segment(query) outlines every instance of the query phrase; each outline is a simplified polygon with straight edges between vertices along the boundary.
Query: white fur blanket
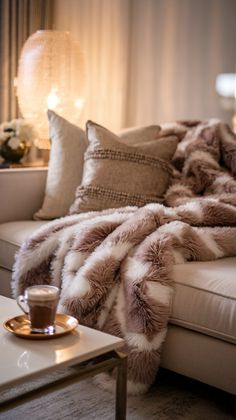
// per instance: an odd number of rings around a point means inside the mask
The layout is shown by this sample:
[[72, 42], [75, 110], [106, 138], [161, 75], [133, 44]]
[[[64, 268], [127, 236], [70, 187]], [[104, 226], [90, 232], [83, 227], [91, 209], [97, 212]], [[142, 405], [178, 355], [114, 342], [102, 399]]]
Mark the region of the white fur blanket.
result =
[[194, 260], [204, 261], [236, 255], [236, 182], [234, 178], [236, 171], [236, 138], [227, 125], [215, 120], [209, 120], [204, 123], [183, 122], [163, 131], [178, 133], [180, 140], [172, 163], [175, 167], [173, 181], [166, 194], [165, 204], [149, 204], [141, 208], [131, 207], [74, 215], [55, 220], [42, 227], [27, 240], [20, 249], [15, 262], [12, 286], [15, 297], [28, 286], [35, 284], [53, 284], [61, 287], [61, 296], [59, 310], [77, 317], [80, 323], [119, 336], [124, 337], [128, 354], [128, 392], [132, 393], [145, 392], [154, 381], [160, 362], [161, 350], [167, 331], [174, 290], [172, 275], [172, 265]]

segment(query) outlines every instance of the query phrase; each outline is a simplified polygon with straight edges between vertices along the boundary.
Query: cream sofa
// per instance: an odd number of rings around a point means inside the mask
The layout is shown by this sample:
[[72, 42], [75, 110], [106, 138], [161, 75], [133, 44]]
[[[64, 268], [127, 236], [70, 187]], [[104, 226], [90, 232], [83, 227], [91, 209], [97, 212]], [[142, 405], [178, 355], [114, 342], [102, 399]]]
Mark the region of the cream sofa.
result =
[[[236, 257], [234, 258], [226, 258], [210, 262], [193, 262], [174, 266], [174, 278], [176, 282], [176, 290], [168, 333], [162, 354], [162, 366], [171, 370], [219, 388], [236, 395]], [[47, 173], [47, 168], [0, 169], [0, 186], [1, 196], [0, 219], [0, 294], [11, 297], [11, 272], [15, 254], [22, 241], [46, 221], [32, 221], [33, 213], [39, 209], [42, 204]]]

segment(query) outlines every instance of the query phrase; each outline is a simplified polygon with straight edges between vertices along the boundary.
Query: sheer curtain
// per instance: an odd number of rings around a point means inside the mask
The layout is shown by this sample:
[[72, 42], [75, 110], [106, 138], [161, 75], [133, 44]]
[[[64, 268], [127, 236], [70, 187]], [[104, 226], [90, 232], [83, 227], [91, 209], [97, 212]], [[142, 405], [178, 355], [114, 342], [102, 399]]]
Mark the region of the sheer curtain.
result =
[[84, 111], [83, 120], [92, 119], [114, 130], [126, 126], [163, 122], [185, 118], [207, 118], [213, 116], [231, 121], [231, 111], [222, 111], [215, 89], [215, 80], [218, 73], [235, 71], [236, 7], [236, 0], [86, 0], [55, 0], [54, 25], [56, 29], [70, 30], [78, 40], [84, 53], [87, 66], [87, 76], [88, 90], [86, 106]]
[[52, 0], [0, 0], [0, 64], [0, 122], [5, 121], [19, 116], [19, 112], [14, 87], [14, 79], [17, 74], [18, 61], [23, 44], [28, 37], [38, 29], [45, 29], [51, 27], [51, 22]]
[[69, 30], [78, 41], [83, 52], [86, 66], [87, 86], [86, 104], [81, 124], [83, 124], [87, 119], [91, 119], [113, 129], [117, 129], [124, 125], [126, 117], [126, 100], [127, 90], [129, 58], [130, 16], [130, 10], [131, 6], [129, 0], [55, 0], [54, 17], [54, 29]]
[[50, 28], [70, 31], [79, 42], [85, 57], [87, 80], [87, 96], [81, 126], [88, 118], [115, 130], [128, 126], [157, 123], [185, 118], [204, 118], [215, 116], [231, 122], [231, 111], [222, 111], [215, 89], [215, 80], [218, 73], [225, 72], [235, 72], [236, 0], [44, 0], [2, 0], [0, 6], [0, 121], [12, 118], [18, 115], [13, 83], [21, 48], [26, 38], [38, 29]]
[[220, 108], [219, 100], [215, 90], [215, 82], [217, 74], [223, 72], [235, 72], [235, 52], [236, 30], [235, 20], [236, 12], [236, 2], [232, 0], [145, 0], [133, 0], [131, 20], [132, 30], [130, 45], [131, 56], [130, 65], [129, 100], [126, 123], [130, 125], [141, 123], [149, 123], [187, 118], [206, 118], [214, 116], [230, 120], [230, 113], [224, 113]]

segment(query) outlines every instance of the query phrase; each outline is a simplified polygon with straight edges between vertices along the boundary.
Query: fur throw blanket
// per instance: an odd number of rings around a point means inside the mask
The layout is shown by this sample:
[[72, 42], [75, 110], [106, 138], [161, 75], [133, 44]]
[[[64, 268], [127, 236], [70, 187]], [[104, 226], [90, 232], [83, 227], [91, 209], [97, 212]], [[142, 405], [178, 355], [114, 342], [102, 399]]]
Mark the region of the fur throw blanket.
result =
[[176, 134], [179, 138], [178, 148], [173, 160], [173, 176], [172, 183], [166, 193], [164, 204], [149, 204], [141, 208], [131, 207], [67, 216], [50, 222], [39, 229], [24, 243], [19, 251], [15, 261], [12, 287], [15, 297], [27, 287], [36, 284], [51, 284], [61, 287], [59, 311], [75, 316], [80, 323], [124, 338], [126, 350], [128, 354], [128, 393], [145, 392], [154, 381], [160, 362], [162, 345], [166, 337], [174, 290], [172, 275], [173, 264], [194, 261], [212, 260], [236, 254], [236, 137], [227, 125], [217, 120], [209, 120], [205, 122], [186, 121], [163, 128], [163, 132]]

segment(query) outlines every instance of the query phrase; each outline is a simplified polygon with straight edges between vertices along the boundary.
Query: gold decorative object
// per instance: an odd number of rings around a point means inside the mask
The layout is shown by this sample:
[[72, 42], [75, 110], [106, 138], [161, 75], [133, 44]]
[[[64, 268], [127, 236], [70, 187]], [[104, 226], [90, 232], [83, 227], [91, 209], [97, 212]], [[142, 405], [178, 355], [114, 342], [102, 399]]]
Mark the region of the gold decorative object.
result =
[[32, 126], [23, 119], [15, 119], [10, 121], [1, 123], [0, 126], [0, 155], [4, 160], [5, 162], [10, 164], [15, 163], [19, 163], [23, 157], [27, 154], [34, 143], [35, 136], [35, 132]]

